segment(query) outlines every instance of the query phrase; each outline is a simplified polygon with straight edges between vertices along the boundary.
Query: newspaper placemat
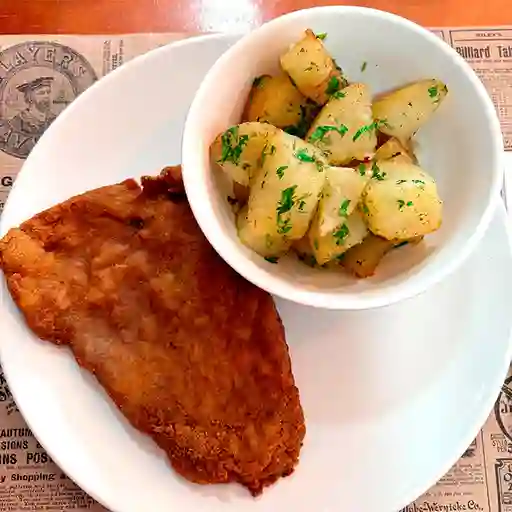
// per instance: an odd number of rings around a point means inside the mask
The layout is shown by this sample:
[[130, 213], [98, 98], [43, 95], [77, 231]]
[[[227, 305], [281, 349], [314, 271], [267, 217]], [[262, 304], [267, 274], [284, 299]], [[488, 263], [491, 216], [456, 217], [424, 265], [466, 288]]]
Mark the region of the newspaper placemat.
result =
[[[157, 47], [187, 36], [170, 33], [115, 36], [0, 36], [0, 212], [24, 160], [44, 131], [60, 112], [93, 82], [134, 57]], [[512, 512], [512, 372], [510, 372], [494, 408], [483, 428], [454, 467], [431, 489], [401, 512], [450, 512], [455, 511]], [[0, 369], [0, 512], [57, 511], [67, 510], [101, 512], [106, 510], [75, 485], [51, 460], [25, 423], [16, 406]], [[431, 29], [441, 38], [450, 44], [470, 63], [485, 85], [499, 112], [506, 150], [512, 150], [512, 27]]]

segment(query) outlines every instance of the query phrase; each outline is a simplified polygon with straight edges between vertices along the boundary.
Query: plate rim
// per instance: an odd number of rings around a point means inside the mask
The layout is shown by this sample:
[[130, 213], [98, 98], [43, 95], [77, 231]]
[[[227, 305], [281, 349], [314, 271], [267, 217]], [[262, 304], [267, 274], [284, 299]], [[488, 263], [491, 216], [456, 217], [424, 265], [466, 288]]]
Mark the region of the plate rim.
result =
[[[116, 79], [123, 73], [141, 64], [144, 60], [153, 58], [156, 54], [168, 52], [177, 47], [196, 44], [208, 44], [210, 40], [231, 40], [235, 41], [241, 36], [237, 34], [203, 34], [175, 41], [136, 57], [122, 66], [97, 81], [74, 101], [57, 119], [53, 124], [59, 126], [59, 123], [66, 122], [66, 116], [73, 114], [73, 106], [82, 101], [87, 101], [90, 94], [94, 94], [97, 87], [103, 87], [109, 80]], [[484, 407], [479, 408], [481, 412], [477, 420], [472, 423], [473, 427], [468, 429], [468, 434], [460, 444], [465, 447], [470, 444], [484, 424], [500, 391], [501, 385], [507, 373], [512, 355], [512, 324], [511, 322], [507, 350], [503, 358], [503, 368], [495, 380], [490, 388], [496, 390], [496, 394], [490, 392]], [[59, 462], [59, 457], [54, 457], [53, 450], [47, 448], [47, 444], [44, 440], [41, 444], [52, 459], [65, 473], [73, 481], [85, 492], [99, 503], [113, 512], [119, 510], [113, 508], [94, 491], [90, 489], [87, 483], [80, 477], [72, 476]], [[507, 217], [507, 213], [501, 200], [493, 215], [505, 227], [508, 248], [512, 259], [512, 229]], [[413, 497], [408, 499], [399, 510], [405, 507], [420, 496], [437, 481], [456, 463], [460, 456], [459, 454], [454, 460], [450, 459], [437, 477], [435, 481], [425, 487], [410, 493]], [[13, 390], [10, 385], [11, 377], [11, 371], [3, 367], [4, 374], [12, 394], [17, 404], [16, 396], [18, 392]], [[24, 419], [34, 436], [36, 435], [32, 427], [31, 421], [26, 419], [26, 415], [21, 406], [18, 406]], [[5, 226], [3, 221], [0, 217], [0, 231], [4, 232]], [[26, 162], [30, 161], [30, 155], [21, 169], [20, 174], [26, 167]], [[0, 342], [0, 361], [4, 351]], [[47, 133], [52, 131], [50, 127], [41, 139], [47, 137]], [[12, 195], [11, 190], [7, 203]], [[481, 246], [481, 240], [476, 246]], [[16, 179], [13, 189], [16, 187]], [[485, 231], [489, 231], [489, 225]]]

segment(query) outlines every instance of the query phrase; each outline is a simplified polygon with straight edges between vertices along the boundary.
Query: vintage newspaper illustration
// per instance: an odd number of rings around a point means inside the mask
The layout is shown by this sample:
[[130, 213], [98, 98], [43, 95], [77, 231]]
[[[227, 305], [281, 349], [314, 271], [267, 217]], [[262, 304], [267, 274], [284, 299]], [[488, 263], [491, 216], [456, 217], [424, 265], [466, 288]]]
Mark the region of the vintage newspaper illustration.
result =
[[[17, 174], [26, 158], [47, 127], [78, 95], [100, 78], [134, 57], [151, 49], [185, 37], [185, 34], [139, 34], [123, 36], [0, 36], [0, 213]], [[510, 373], [484, 427], [454, 467], [433, 488], [400, 512], [440, 512], [463, 511], [512, 512], [512, 373]], [[51, 460], [25, 423], [13, 400], [0, 367], [0, 512], [43, 511], [61, 511], [68, 510], [98, 512], [106, 510], [74, 484]], [[512, 150], [512, 27], [486, 27], [482, 28], [437, 28], [432, 30], [465, 58], [481, 78], [494, 102], [500, 117], [506, 149]]]

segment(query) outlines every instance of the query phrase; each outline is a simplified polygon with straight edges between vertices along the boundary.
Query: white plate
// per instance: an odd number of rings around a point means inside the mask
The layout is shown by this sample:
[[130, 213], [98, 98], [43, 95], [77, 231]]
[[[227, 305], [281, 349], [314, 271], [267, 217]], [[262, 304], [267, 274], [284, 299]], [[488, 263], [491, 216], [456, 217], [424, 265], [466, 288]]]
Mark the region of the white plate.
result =
[[[343, 312], [315, 310], [280, 301], [278, 305], [285, 324], [296, 378], [306, 415], [307, 435], [297, 471], [254, 500], [239, 486], [194, 486], [177, 477], [156, 445], [130, 427], [92, 377], [78, 368], [68, 352], [37, 340], [26, 328], [5, 289], [2, 285], [0, 355], [11, 389], [30, 427], [56, 461], [85, 490], [116, 512], [204, 511], [213, 512], [396, 512], [437, 480], [462, 453], [485, 420], [500, 387], [509, 362], [510, 294], [512, 283], [512, 262], [504, 209], [500, 208], [480, 248], [463, 268], [443, 284], [414, 299], [389, 308], [365, 312]], [[2, 217], [1, 232], [70, 195], [132, 176], [156, 171], [163, 165], [179, 162], [181, 128], [193, 94], [208, 67], [237, 38], [225, 36], [206, 36], [159, 49], [122, 67], [91, 88], [61, 115], [35, 148], [15, 184]]]

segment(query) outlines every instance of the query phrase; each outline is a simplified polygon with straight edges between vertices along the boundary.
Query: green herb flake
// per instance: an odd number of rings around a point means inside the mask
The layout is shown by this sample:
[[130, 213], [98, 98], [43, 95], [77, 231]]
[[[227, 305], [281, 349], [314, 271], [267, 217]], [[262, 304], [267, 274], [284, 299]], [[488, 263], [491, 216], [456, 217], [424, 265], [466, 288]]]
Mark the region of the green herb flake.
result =
[[408, 201], [406, 204], [406, 206], [410, 207], [413, 206], [413, 202], [412, 201]]
[[315, 162], [315, 158], [307, 153], [307, 148], [302, 148], [297, 151], [294, 155], [299, 161], [303, 162], [307, 162], [311, 163]]
[[371, 123], [370, 125], [365, 125], [358, 129], [355, 134], [354, 133], [353, 140], [354, 142], [361, 137], [364, 133], [368, 133], [375, 129], [376, 127], [375, 123]]
[[362, 163], [358, 165], [358, 170], [361, 176], [365, 176], [366, 174], [366, 165]]
[[350, 232], [348, 227], [344, 222], [338, 229], [333, 232], [333, 236], [336, 240], [336, 245], [341, 245], [345, 242], [344, 241], [348, 236]]
[[361, 72], [364, 72], [365, 71], [367, 66], [367, 62], [365, 61], [364, 61], [361, 66]]
[[318, 141], [323, 141], [326, 135], [330, 132], [336, 132], [343, 136], [348, 132], [348, 127], [342, 124], [339, 128], [335, 126], [325, 125], [318, 126], [313, 132], [308, 139], [309, 142], [314, 143]]
[[278, 234], [285, 234], [289, 232], [292, 228], [292, 227], [290, 223], [290, 219], [282, 219], [282, 217], [278, 216], [277, 222], [278, 228], [277, 230]]
[[369, 215], [370, 213], [369, 209], [365, 203], [363, 203], [361, 209], [362, 207], [362, 210], [365, 215]]
[[436, 98], [438, 94], [438, 88], [437, 86], [433, 86], [428, 89], [428, 93], [430, 98]]
[[348, 209], [350, 205], [351, 201], [349, 199], [345, 199], [340, 205], [339, 210], [339, 216], [343, 217], [347, 217], [348, 215]]
[[396, 184], [399, 185], [406, 182], [408, 180], [401, 179], [399, 180], [398, 181], [397, 179]]
[[279, 258], [274, 256], [268, 256], [264, 258], [267, 262], [274, 264], [277, 264], [279, 260]]
[[365, 133], [370, 133], [375, 130], [380, 128], [382, 126], [386, 126], [387, 128], [391, 128], [386, 119], [383, 120], [377, 120], [372, 123], [371, 124], [362, 126], [361, 128], [357, 130], [353, 137], [354, 142]]
[[386, 173], [384, 172], [381, 173], [380, 169], [375, 161], [372, 165], [372, 174], [371, 178], [379, 181], [383, 181], [385, 179]]
[[332, 98], [339, 99], [345, 98], [346, 97], [346, 93], [342, 91], [336, 91], [336, 92], [332, 94]]
[[412, 179], [412, 183], [417, 184], [415, 185], [420, 185], [420, 187], [424, 186], [425, 184], [425, 182], [421, 180], [414, 179], [413, 181]]
[[297, 185], [295, 185], [282, 190], [280, 200], [277, 206], [277, 224], [278, 228], [277, 230], [279, 234], [285, 234], [289, 232], [292, 228], [290, 223], [290, 219], [283, 219], [282, 215], [290, 211], [293, 207], [295, 203], [294, 195]]
[[338, 77], [334, 76], [332, 76], [329, 80], [326, 90], [326, 94], [330, 96], [336, 92], [340, 89], [340, 81]]
[[284, 175], [284, 171], [289, 167], [285, 165], [286, 166], [281, 166], [277, 168], [276, 173], [280, 180], [281, 179], [282, 179]]
[[298, 210], [303, 213], [306, 202], [305, 200], [311, 196], [311, 193], [305, 193], [297, 199], [298, 206]]
[[278, 205], [277, 212], [279, 216], [291, 210], [294, 205], [294, 200], [293, 196], [294, 196], [297, 185], [292, 186], [285, 189], [281, 191], [281, 198], [279, 202], [278, 201]]
[[399, 210], [402, 211], [405, 205], [405, 201], [401, 199], [400, 199], [398, 200], [397, 201]]
[[221, 136], [222, 150], [221, 157], [218, 161], [218, 163], [232, 162], [236, 165], [239, 161], [242, 152], [249, 139], [248, 135], [239, 136], [238, 127], [234, 126], [225, 131]]
[[327, 33], [318, 33], [320, 34], [316, 34], [317, 39], [324, 40], [326, 39], [327, 35]]
[[271, 155], [275, 154], [276, 148], [274, 145], [271, 145], [270, 150], [270, 155]]
[[313, 243], [315, 249], [318, 250], [319, 248], [319, 244], [318, 239], [315, 239]]

